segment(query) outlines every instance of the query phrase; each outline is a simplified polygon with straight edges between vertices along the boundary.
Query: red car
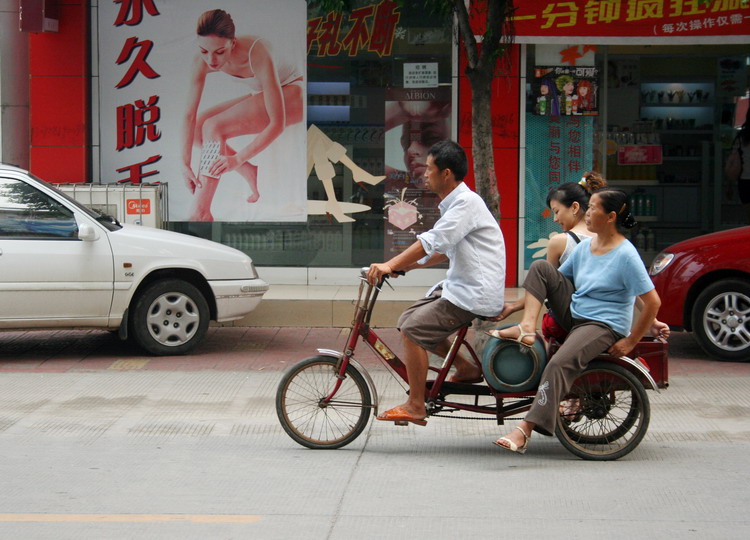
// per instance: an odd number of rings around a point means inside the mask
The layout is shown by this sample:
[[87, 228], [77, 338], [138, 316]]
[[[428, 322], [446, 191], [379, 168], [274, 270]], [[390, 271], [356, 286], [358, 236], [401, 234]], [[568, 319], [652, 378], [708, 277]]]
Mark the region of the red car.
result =
[[673, 327], [682, 328], [693, 332], [702, 348], [710, 355], [719, 359], [738, 361], [750, 361], [750, 227], [742, 227], [705, 235], [674, 244], [657, 256], [649, 271], [662, 302], [658, 318]]

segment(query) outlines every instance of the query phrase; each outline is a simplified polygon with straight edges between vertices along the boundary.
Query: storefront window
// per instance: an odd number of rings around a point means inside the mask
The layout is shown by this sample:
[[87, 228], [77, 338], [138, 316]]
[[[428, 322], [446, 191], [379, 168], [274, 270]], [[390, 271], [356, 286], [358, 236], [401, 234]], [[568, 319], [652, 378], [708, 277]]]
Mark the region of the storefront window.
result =
[[[329, 158], [328, 168], [313, 162], [308, 154], [308, 196], [310, 213], [306, 223], [199, 223], [183, 222], [170, 224], [172, 229], [212, 239], [249, 253], [258, 266], [358, 267], [381, 259], [413, 242], [419, 228], [431, 225], [435, 218], [437, 200], [425, 191], [419, 179], [424, 170], [414, 156], [440, 138], [450, 137], [452, 20], [425, 12], [419, 4], [355, 1], [352, 12], [343, 14], [308, 12], [307, 106], [308, 150], [310, 154], [312, 136]], [[305, 159], [302, 155], [288, 159]]]
[[603, 174], [610, 185], [627, 191], [638, 225], [628, 233], [630, 238], [648, 265], [657, 253], [672, 243], [701, 234], [745, 224], [745, 214], [736, 192], [727, 189], [723, 175], [723, 164], [735, 134], [735, 109], [750, 85], [746, 46], [576, 46], [527, 45], [525, 216], [524, 239], [525, 269], [536, 259], [545, 257], [548, 237], [561, 231], [544, 203], [549, 189], [564, 182], [579, 181], [582, 172], [592, 168]]
[[550, 189], [568, 182], [578, 182], [586, 171], [602, 169], [600, 156], [604, 122], [604, 108], [606, 92], [604, 88], [602, 58], [595, 48], [552, 45], [526, 46], [526, 157], [525, 180], [524, 267], [528, 268], [534, 260], [546, 257], [546, 248], [550, 237], [561, 232], [545, 202]]

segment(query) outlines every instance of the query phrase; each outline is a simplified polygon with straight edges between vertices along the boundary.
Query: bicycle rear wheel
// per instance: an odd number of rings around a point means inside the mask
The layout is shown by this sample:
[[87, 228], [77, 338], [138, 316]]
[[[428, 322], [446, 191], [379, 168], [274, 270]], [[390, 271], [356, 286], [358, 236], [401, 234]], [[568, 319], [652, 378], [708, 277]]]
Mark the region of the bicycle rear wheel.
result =
[[592, 460], [616, 460], [634, 450], [645, 436], [650, 419], [650, 407], [646, 391], [641, 382], [629, 371], [621, 366], [605, 362], [592, 362], [588, 368], [576, 379], [564, 400], [574, 400], [578, 409], [577, 414], [558, 417], [556, 436], [569, 451], [583, 459]]
[[326, 403], [322, 400], [331, 393], [337, 381], [337, 359], [324, 356], [315, 356], [303, 360], [289, 369], [284, 375], [277, 390], [276, 401], [277, 414], [282, 426], [289, 436], [301, 445], [314, 449], [333, 449], [343, 447], [357, 438], [366, 427], [372, 407], [371, 395], [365, 379], [357, 369], [350, 364], [347, 368], [339, 389], [331, 401]]

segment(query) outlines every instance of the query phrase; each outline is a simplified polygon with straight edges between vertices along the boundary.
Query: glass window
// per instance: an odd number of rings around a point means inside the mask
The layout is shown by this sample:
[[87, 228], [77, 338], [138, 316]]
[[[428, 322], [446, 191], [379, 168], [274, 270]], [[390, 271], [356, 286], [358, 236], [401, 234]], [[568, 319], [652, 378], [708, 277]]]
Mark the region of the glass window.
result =
[[72, 211], [61, 205], [56, 201], [27, 183], [16, 179], [0, 178], [0, 236], [14, 238], [75, 238], [77, 233], [77, 225]]
[[[324, 13], [311, 9], [308, 13], [307, 113], [309, 140], [311, 126], [318, 130], [332, 161], [327, 169], [312, 167], [308, 182], [309, 217], [306, 223], [171, 223], [172, 229], [218, 241], [247, 252], [257, 265], [276, 266], [351, 267], [365, 265], [388, 258], [414, 240], [420, 226], [432, 225], [437, 214], [437, 199], [421, 185], [421, 170], [415, 157], [419, 147], [450, 136], [452, 64], [452, 18], [431, 14], [415, 3], [375, 2], [355, 0], [351, 11], [343, 14]], [[423, 121], [428, 114], [441, 114], [439, 122], [393, 123], [386, 116], [387, 105], [404, 102], [414, 118], [420, 110]], [[388, 209], [399, 203], [399, 219], [389, 219]]]
[[[609, 185], [627, 191], [637, 225], [627, 233], [648, 265], [658, 252], [679, 241], [705, 233], [746, 224], [748, 216], [735, 189], [726, 185], [722, 167], [736, 134], [736, 114], [745, 95], [750, 99], [750, 59], [745, 45], [597, 46], [594, 53], [580, 45], [577, 50], [584, 55], [572, 64], [559, 61], [563, 46], [569, 55], [571, 46], [545, 45], [527, 46], [525, 221], [524, 234], [525, 268], [536, 258], [544, 256], [548, 236], [561, 230], [544, 205], [548, 189], [560, 183], [579, 180], [581, 171], [591, 168], [604, 174]], [[585, 64], [597, 68], [596, 78], [585, 91], [584, 98], [596, 107], [597, 115], [587, 119], [579, 91], [586, 79], [573, 72]], [[574, 81], [556, 75], [556, 66], [571, 72]], [[568, 129], [573, 122], [575, 131]]]
[[525, 119], [526, 126], [525, 181], [524, 259], [521, 264], [527, 269], [534, 260], [546, 257], [547, 244], [551, 236], [562, 231], [545, 203], [548, 193], [553, 188], [569, 182], [579, 182], [586, 171], [603, 171], [600, 149], [604, 130], [606, 93], [602, 55], [579, 46], [580, 58], [573, 64], [565, 61], [565, 49], [571, 46], [551, 45], [527, 45]]

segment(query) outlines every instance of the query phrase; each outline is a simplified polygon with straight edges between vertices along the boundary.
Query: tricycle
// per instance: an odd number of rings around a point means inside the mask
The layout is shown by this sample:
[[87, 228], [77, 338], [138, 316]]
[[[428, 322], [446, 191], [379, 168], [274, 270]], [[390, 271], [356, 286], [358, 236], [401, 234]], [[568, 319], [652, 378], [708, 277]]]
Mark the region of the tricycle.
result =
[[[365, 267], [361, 272], [353, 322], [343, 352], [319, 348], [316, 355], [303, 359], [285, 372], [277, 389], [276, 408], [281, 425], [290, 437], [301, 445], [314, 449], [336, 449], [351, 443], [365, 430], [371, 415], [377, 416], [379, 403], [377, 389], [370, 374], [356, 358], [355, 351], [361, 339], [385, 365], [404, 381], [408, 381], [405, 365], [369, 324], [381, 288], [389, 279], [385, 275], [377, 285], [367, 283]], [[633, 451], [645, 436], [650, 420], [650, 405], [646, 390], [660, 391], [668, 386], [668, 355], [666, 342], [657, 338], [643, 338], [628, 358], [603, 354], [594, 359], [576, 379], [562, 401], [555, 434], [565, 448], [578, 457], [589, 460], [615, 460]], [[551, 358], [559, 346], [557, 340], [540, 337], [531, 349], [522, 348], [516, 342], [492, 338], [488, 341], [480, 359], [467, 338], [471, 324], [459, 329], [453, 337], [451, 347], [439, 367], [429, 366], [435, 377], [427, 381], [426, 408], [428, 417], [479, 418], [483, 415], [501, 425], [530, 408], [547, 358]], [[449, 382], [448, 374], [461, 347], [483, 371], [484, 381], [481, 385]]]

